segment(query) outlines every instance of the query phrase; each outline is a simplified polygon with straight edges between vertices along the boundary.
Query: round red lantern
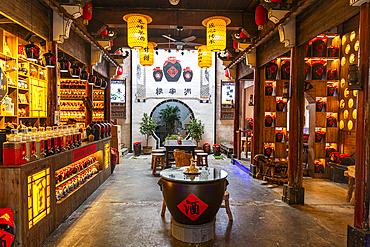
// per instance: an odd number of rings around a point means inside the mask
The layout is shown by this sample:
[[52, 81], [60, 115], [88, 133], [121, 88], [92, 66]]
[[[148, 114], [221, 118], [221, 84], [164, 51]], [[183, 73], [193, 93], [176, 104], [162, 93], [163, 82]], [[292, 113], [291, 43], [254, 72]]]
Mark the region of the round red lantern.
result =
[[85, 4], [83, 8], [83, 13], [82, 17], [83, 21], [83, 24], [88, 25], [88, 21], [91, 20], [92, 16], [93, 7], [91, 2], [89, 2]]
[[261, 5], [258, 5], [255, 11], [255, 22], [257, 26], [258, 24], [258, 30], [262, 30], [263, 29], [263, 25], [266, 23], [267, 17], [267, 12], [266, 8]]

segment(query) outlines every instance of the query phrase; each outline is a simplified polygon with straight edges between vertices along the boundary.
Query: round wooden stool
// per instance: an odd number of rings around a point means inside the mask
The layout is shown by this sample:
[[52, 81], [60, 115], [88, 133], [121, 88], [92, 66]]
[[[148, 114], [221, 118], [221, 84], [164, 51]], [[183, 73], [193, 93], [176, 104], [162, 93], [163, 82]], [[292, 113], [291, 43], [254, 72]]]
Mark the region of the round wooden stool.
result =
[[156, 171], [157, 166], [160, 166], [162, 169], [162, 171], [165, 167], [165, 154], [163, 153], [152, 153], [152, 160], [151, 164], [152, 172], [153, 175]]
[[163, 149], [156, 149], [152, 150], [152, 153], [165, 153], [165, 150]]
[[200, 166], [204, 166], [208, 167], [208, 153], [198, 153], [196, 154], [197, 158], [197, 165]]

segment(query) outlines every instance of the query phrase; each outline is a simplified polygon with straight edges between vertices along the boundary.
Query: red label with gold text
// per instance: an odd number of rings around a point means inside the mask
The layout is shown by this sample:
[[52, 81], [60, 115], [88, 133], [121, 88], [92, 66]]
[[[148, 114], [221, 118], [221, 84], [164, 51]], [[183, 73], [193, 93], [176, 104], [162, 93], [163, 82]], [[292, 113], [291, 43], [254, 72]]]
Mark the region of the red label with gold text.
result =
[[84, 146], [84, 147], [77, 150], [73, 151], [73, 162], [85, 157], [92, 154], [96, 152], [96, 144], [91, 144], [93, 145]]

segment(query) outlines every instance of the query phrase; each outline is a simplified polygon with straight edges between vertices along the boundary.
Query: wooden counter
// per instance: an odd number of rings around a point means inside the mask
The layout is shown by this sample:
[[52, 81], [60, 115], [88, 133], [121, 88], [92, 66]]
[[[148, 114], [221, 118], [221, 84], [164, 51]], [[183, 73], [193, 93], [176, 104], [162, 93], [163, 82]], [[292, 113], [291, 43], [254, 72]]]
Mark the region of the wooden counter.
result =
[[[37, 246], [73, 212], [111, 175], [110, 158], [110, 144], [111, 138], [109, 137], [98, 141], [84, 144], [80, 147], [52, 156], [19, 166], [0, 166], [0, 207], [5, 207], [10, 206], [14, 212], [14, 216], [16, 235], [15, 246]], [[56, 201], [55, 193], [56, 185], [55, 172], [60, 169], [74, 162], [93, 154], [95, 155], [100, 164], [100, 170], [94, 175], [76, 188], [60, 201]]]

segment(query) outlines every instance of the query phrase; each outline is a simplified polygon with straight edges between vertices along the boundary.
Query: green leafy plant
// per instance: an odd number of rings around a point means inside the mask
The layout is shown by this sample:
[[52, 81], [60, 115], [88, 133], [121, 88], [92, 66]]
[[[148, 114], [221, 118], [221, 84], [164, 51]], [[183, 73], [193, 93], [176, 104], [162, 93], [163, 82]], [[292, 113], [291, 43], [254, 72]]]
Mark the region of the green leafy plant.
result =
[[180, 111], [181, 110], [177, 107], [179, 106], [173, 106], [167, 105], [166, 108], [160, 110], [159, 115], [160, 119], [164, 122], [166, 123], [166, 130], [168, 136], [174, 132], [175, 122], [180, 120], [178, 115]]
[[197, 146], [198, 148], [198, 144], [201, 139], [202, 141], [202, 136], [204, 133], [204, 126], [201, 122], [201, 120], [194, 119], [189, 121], [189, 125], [187, 126], [187, 130], [189, 134], [189, 138], [190, 137], [197, 142]]
[[147, 113], [144, 113], [142, 119], [142, 120], [140, 123], [140, 133], [145, 136], [146, 140], [146, 146], [148, 146], [148, 142], [150, 137], [154, 132], [157, 126], [157, 121], [153, 118], [147, 115]]
[[[178, 135], [174, 134], [170, 135], [168, 135], [165, 139], [162, 144], [164, 145], [166, 140], [177, 140]], [[183, 137], [181, 137], [181, 140], [183, 140]]]

